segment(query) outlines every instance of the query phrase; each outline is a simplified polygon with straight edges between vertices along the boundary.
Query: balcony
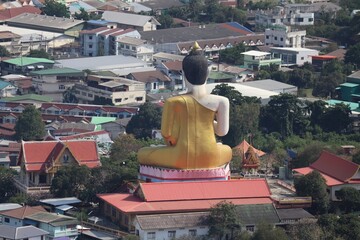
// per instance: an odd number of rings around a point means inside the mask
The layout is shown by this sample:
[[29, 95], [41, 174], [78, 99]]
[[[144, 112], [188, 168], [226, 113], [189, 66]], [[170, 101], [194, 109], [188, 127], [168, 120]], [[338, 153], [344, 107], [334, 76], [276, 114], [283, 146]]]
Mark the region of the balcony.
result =
[[58, 231], [60, 230], [55, 231], [54, 236], [55, 237], [60, 237], [73, 236], [77, 236], [79, 234], [77, 229], [76, 228], [74, 229], [67, 229], [63, 231]]
[[17, 189], [19, 189], [21, 192], [29, 194], [34, 193], [48, 193], [50, 190], [50, 186], [45, 185], [41, 186], [28, 186], [19, 179], [19, 177], [14, 177], [14, 183]]

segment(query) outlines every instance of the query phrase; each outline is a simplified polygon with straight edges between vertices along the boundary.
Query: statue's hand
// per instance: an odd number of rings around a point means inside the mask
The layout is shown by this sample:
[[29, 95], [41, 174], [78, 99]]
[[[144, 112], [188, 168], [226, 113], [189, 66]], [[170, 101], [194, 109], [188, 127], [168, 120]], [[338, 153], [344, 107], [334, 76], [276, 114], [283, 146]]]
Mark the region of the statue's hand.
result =
[[175, 138], [170, 136], [170, 137], [165, 138], [165, 142], [167, 146], [175, 146], [177, 141], [176, 140]]

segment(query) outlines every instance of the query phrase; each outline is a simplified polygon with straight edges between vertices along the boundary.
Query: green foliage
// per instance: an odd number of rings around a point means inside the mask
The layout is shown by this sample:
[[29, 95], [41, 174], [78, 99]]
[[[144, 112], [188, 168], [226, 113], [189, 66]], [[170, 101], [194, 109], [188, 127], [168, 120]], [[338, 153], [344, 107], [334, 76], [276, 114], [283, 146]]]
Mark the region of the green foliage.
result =
[[23, 140], [28, 141], [42, 139], [45, 135], [45, 124], [43, 123], [40, 111], [33, 106], [34, 105], [30, 105], [25, 107], [25, 109], [19, 116], [15, 126], [15, 132], [16, 130], [15, 138], [18, 140]]
[[101, 15], [94, 13], [93, 12], [89, 14], [90, 13], [86, 12], [84, 8], [80, 8], [80, 12], [78, 14], [77, 11], [74, 15], [74, 18], [80, 20], [88, 21], [91, 20], [97, 20], [101, 18]]
[[315, 221], [316, 220], [309, 220], [305, 219], [293, 224], [289, 225], [288, 229], [288, 233], [290, 239], [295, 240], [315, 240], [322, 239], [324, 233], [322, 229]]
[[237, 212], [236, 206], [230, 202], [222, 201], [214, 206], [210, 209], [210, 213], [207, 221], [209, 228], [209, 235], [221, 239], [227, 235], [231, 235], [230, 238], [232, 240], [237, 231], [240, 231], [240, 227], [239, 216]]
[[47, 53], [45, 49], [40, 49], [38, 50], [30, 50], [29, 55], [28, 53], [28, 57], [39, 58], [53, 59], [52, 58], [48, 53]]
[[253, 10], [264, 10], [271, 9], [278, 5], [278, 3], [277, 1], [269, 0], [265, 0], [263, 1], [249, 1], [247, 5], [247, 8]]
[[153, 129], [160, 129], [161, 125], [161, 121], [162, 109], [158, 106], [155, 104], [148, 102], [147, 102], [141, 106], [138, 113], [134, 116], [131, 119], [128, 124], [126, 128], [126, 132], [132, 134], [137, 138], [151, 138]]
[[350, 11], [357, 9], [360, 9], [360, 2], [351, 0], [340, 0], [339, 3], [339, 5], [343, 8], [348, 9]]
[[273, 225], [265, 223], [261, 223], [257, 226], [257, 230], [254, 233], [251, 239], [252, 240], [287, 240], [288, 238], [285, 232], [282, 228], [275, 228]]
[[359, 67], [360, 69], [360, 43], [357, 43], [357, 44], [350, 47], [347, 51], [345, 55], [345, 59], [344, 59], [346, 63], [350, 63], [356, 65], [358, 69]]
[[13, 177], [14, 179], [15, 174], [16, 173], [11, 170], [3, 167], [0, 167], [0, 203], [2, 203], [6, 202], [12, 197], [16, 195], [16, 186], [15, 188]]
[[341, 104], [337, 104], [334, 106], [327, 108], [326, 110], [321, 117], [321, 120], [320, 125], [324, 131], [329, 132], [334, 132], [341, 133], [347, 130], [352, 121], [350, 118], [351, 111], [349, 106], [342, 103]]
[[11, 55], [10, 52], [5, 48], [7, 47], [1, 46], [0, 47], [0, 57], [8, 57]]
[[70, 16], [70, 12], [68, 8], [63, 4], [54, 0], [45, 0], [44, 7], [41, 9], [43, 14], [50, 16], [63, 17], [69, 18]]
[[296, 190], [297, 196], [308, 196], [312, 197], [312, 205], [311, 209], [314, 214], [320, 214], [327, 213], [329, 206], [329, 197], [327, 191], [326, 180], [322, 177], [320, 173], [314, 170], [310, 173], [304, 176], [295, 179], [294, 184]]
[[350, 213], [352, 212], [359, 211], [360, 209], [360, 192], [356, 189], [352, 187], [343, 187], [337, 192], [336, 193], [336, 197], [341, 200], [340, 205], [340, 209], [346, 213]]
[[360, 239], [360, 219], [358, 215], [359, 214], [344, 214], [346, 215], [341, 215], [337, 222], [336, 233], [337, 235], [345, 240], [349, 240]]
[[314, 141], [312, 142], [307, 144], [303, 149], [299, 151], [296, 158], [293, 162], [292, 164], [293, 164], [292, 168], [296, 168], [307, 167], [318, 159], [325, 146], [323, 142]]
[[255, 98], [247, 97], [243, 97], [239, 91], [235, 90], [235, 88], [227, 85], [228, 84], [220, 84], [213, 89], [212, 94], [223, 96], [228, 98], [230, 103], [230, 121], [229, 131], [227, 135], [221, 137], [222, 142], [232, 147], [236, 146], [240, 142], [250, 133], [256, 132], [258, 128], [259, 117], [260, 111], [260, 106], [259, 99]]
[[157, 19], [161, 25], [157, 28], [162, 29], [170, 28], [172, 27], [174, 23], [173, 19], [170, 15], [166, 14], [161, 14]]
[[246, 46], [242, 43], [236, 45], [231, 48], [228, 48], [220, 51], [219, 56], [220, 54], [220, 58], [219, 61], [222, 62], [230, 64], [239, 65], [243, 64], [243, 55], [241, 55], [241, 53], [246, 51]]
[[353, 162], [360, 165], [360, 151], [357, 151], [354, 155], [353, 153], [352, 160]]
[[78, 100], [75, 94], [75, 89], [74, 87], [68, 88], [63, 92], [63, 103], [78, 103]]

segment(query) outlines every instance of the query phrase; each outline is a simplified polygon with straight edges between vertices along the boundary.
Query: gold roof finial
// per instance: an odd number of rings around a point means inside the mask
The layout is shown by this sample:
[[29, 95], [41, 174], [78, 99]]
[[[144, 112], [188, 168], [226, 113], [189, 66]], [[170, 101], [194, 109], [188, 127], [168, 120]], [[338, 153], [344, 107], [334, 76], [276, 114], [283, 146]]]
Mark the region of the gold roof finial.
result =
[[202, 50], [202, 49], [199, 45], [197, 41], [195, 41], [193, 47], [192, 46], [192, 51]]

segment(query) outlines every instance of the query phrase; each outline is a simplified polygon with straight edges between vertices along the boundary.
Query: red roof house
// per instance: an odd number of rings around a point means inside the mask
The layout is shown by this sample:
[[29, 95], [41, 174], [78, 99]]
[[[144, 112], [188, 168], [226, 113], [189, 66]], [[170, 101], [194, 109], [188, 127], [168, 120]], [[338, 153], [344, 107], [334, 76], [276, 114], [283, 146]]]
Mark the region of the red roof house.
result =
[[335, 193], [343, 187], [348, 186], [353, 187], [360, 190], [360, 178], [359, 165], [329, 152], [323, 151], [319, 158], [313, 163], [308, 167], [293, 169], [293, 171], [299, 175], [305, 175], [315, 170], [319, 172], [323, 176], [330, 191], [332, 200], [337, 200]]
[[18, 164], [21, 168], [20, 173], [20, 178], [15, 182], [20, 191], [27, 192], [37, 189], [48, 190], [52, 179], [57, 170], [63, 166], [72, 164], [85, 165], [90, 168], [97, 167], [101, 165], [98, 154], [97, 146], [95, 140], [75, 140], [71, 141], [36, 141], [22, 142], [21, 148], [18, 160]]
[[240, 179], [242, 180], [219, 181], [189, 182], [173, 182], [151, 183], [141, 183], [134, 194], [124, 194], [120, 193], [108, 194], [98, 194], [101, 201], [101, 208], [104, 214], [130, 231], [134, 229], [132, 223], [136, 215], [153, 214], [178, 213], [195, 212], [207, 211], [213, 206], [222, 201], [226, 201], [231, 202], [236, 205], [261, 204], [271, 204], [270, 190], [265, 179]]

